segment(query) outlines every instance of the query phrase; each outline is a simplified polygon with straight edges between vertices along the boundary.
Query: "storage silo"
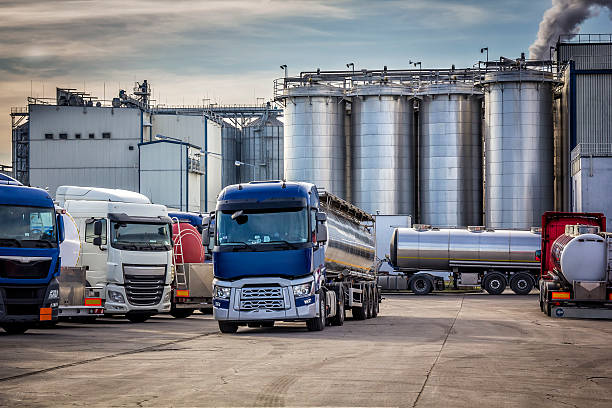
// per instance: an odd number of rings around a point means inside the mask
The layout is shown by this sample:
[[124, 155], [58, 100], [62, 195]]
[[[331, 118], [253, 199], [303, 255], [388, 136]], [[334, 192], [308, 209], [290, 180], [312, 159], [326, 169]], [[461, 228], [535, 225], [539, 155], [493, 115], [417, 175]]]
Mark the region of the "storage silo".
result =
[[421, 223], [438, 226], [459, 227], [482, 224], [482, 159], [481, 108], [482, 92], [467, 84], [459, 83], [430, 84], [420, 91], [421, 100], [419, 114], [420, 127], [419, 146], [419, 210]]
[[359, 85], [352, 89], [351, 138], [351, 197], [354, 204], [370, 213], [414, 215], [415, 205], [415, 167], [416, 147], [414, 129], [414, 101], [409, 88], [400, 85], [388, 84]]
[[244, 183], [257, 180], [278, 180], [283, 179], [284, 168], [283, 167], [283, 123], [274, 116], [270, 116], [266, 114], [256, 119], [242, 129], [242, 135], [240, 147], [241, 154], [240, 161], [246, 164], [239, 167], [239, 181]]
[[221, 187], [223, 188], [228, 185], [234, 184], [238, 183], [237, 170], [235, 162], [238, 158], [240, 133], [239, 129], [224, 122], [221, 129], [222, 148], [221, 152], [222, 160], [222, 168]]
[[495, 228], [514, 229], [527, 229], [532, 226], [540, 226], [542, 213], [553, 209], [553, 126], [552, 122], [553, 78], [551, 73], [531, 70], [511, 70], [488, 73], [483, 81], [485, 104], [484, 128], [485, 158], [485, 225]]
[[345, 167], [345, 160], [346, 156], [345, 147], [344, 122], [345, 106], [342, 89], [325, 85], [316, 84], [309, 86], [301, 86], [286, 89], [284, 95], [285, 102], [284, 121], [284, 175], [286, 180], [311, 182], [342, 198], [346, 198]]

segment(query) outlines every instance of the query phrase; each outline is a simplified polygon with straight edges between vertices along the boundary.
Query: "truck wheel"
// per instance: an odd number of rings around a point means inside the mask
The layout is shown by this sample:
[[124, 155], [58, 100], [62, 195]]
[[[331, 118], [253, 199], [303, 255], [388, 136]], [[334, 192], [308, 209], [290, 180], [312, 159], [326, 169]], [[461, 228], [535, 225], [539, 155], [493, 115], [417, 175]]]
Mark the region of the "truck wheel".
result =
[[426, 295], [432, 292], [433, 287], [432, 283], [430, 279], [424, 276], [417, 276], [411, 281], [410, 288], [413, 293], [417, 295]]
[[379, 296], [378, 289], [379, 288], [375, 287], [373, 289], [373, 295], [374, 293], [373, 300], [373, 304], [372, 317], [375, 318], [378, 316], [379, 310]]
[[367, 302], [366, 315], [366, 319], [370, 319], [372, 316], [373, 303], [372, 298], [372, 294], [371, 287], [372, 286], [368, 285], [366, 291], [367, 295], [367, 299], [366, 304]]
[[18, 323], [8, 323], [10, 324], [5, 324], [1, 326], [7, 333], [12, 335], [25, 333], [29, 328], [29, 326], [24, 324]]
[[489, 294], [496, 295], [502, 294], [507, 285], [506, 278], [500, 273], [494, 272], [486, 275], [483, 285], [483, 287]]
[[345, 316], [344, 297], [344, 293], [343, 289], [339, 288], [339, 294], [337, 302], [336, 315], [330, 319], [331, 323], [331, 325], [336, 326], [341, 326], [344, 324]]
[[325, 295], [322, 291], [319, 295], [319, 317], [315, 317], [306, 321], [308, 331], [320, 331], [324, 330], [326, 323], [325, 314], [326, 310], [325, 305]]
[[510, 281], [510, 286], [512, 290], [515, 294], [522, 295], [526, 295], [530, 293], [534, 286], [534, 282], [530, 275], [523, 273], [519, 273], [514, 275]]
[[219, 329], [221, 333], [227, 333], [229, 334], [236, 333], [238, 329], [238, 325], [234, 323], [223, 321], [218, 321]]
[[188, 317], [192, 315], [194, 311], [194, 309], [171, 309], [170, 314], [175, 318], [179, 319], [183, 319]]
[[364, 287], [362, 294], [361, 299], [362, 306], [358, 307], [352, 307], [352, 314], [354, 319], [359, 320], [365, 320], [366, 318], [367, 302], [367, 291]]
[[552, 315], [552, 305], [550, 303], [546, 302], [545, 305], [545, 312], [548, 317], [551, 317]]
[[142, 323], [149, 319], [151, 317], [149, 314], [143, 313], [128, 313], [126, 316], [131, 323]]

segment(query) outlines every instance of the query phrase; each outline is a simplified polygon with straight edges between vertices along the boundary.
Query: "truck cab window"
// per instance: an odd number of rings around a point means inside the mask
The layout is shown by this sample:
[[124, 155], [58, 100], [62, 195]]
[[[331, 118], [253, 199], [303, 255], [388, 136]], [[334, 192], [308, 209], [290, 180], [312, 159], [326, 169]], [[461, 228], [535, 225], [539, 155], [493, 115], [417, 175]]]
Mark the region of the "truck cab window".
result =
[[[94, 230], [94, 224], [97, 219], [93, 219], [86, 222], [85, 233], [85, 242], [89, 243], [93, 243], [95, 237]], [[102, 235], [101, 233], [102, 244], [105, 245], [107, 244], [107, 239], [106, 235], [107, 227], [107, 223], [106, 219], [99, 219], [102, 223]]]

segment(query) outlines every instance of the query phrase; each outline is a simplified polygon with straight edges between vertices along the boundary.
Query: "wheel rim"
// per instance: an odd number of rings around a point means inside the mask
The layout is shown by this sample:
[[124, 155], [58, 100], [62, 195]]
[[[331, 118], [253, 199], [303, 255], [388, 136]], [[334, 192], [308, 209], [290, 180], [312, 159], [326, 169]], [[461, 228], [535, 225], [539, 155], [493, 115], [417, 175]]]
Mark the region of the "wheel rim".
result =
[[521, 279], [517, 281], [517, 288], [521, 290], [524, 290], [528, 288], [528, 284], [526, 280], [525, 279]]
[[415, 282], [415, 287], [419, 290], [423, 290], [425, 287], [426, 286], [424, 280], [423, 280], [420, 279]]
[[497, 290], [501, 288], [501, 283], [498, 279], [495, 279], [491, 280], [489, 285], [493, 290]]

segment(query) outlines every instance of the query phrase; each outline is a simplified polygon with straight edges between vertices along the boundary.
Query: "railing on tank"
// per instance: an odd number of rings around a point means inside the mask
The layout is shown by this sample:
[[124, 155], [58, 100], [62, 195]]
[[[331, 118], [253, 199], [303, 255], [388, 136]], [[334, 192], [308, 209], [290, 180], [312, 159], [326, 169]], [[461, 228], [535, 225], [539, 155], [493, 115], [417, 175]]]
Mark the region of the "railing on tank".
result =
[[612, 156], [612, 143], [579, 143], [571, 152], [571, 161], [573, 161], [580, 157], [608, 157]]

